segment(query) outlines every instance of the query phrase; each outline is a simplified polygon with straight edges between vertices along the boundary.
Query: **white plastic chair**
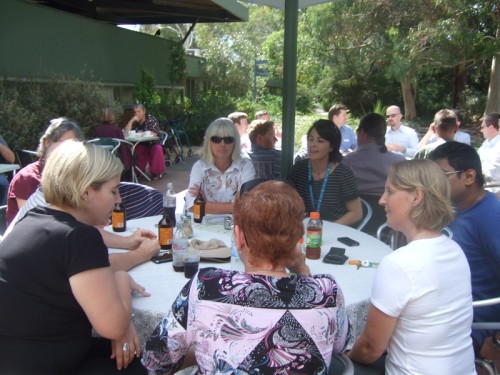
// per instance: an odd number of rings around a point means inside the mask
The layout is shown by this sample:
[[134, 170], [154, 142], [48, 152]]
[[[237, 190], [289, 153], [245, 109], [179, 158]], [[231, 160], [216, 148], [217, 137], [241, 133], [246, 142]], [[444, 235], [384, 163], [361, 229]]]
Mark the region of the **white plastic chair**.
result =
[[372, 216], [373, 211], [369, 203], [362, 198], [361, 199], [360, 197], [363, 208], [363, 214], [364, 216], [362, 220], [358, 225], [356, 229], [360, 230], [364, 228], [367, 223], [368, 223]]
[[[496, 367], [494, 362], [486, 359], [475, 358], [476, 367], [480, 367], [484, 369], [489, 375], [497, 375], [499, 374]], [[500, 330], [500, 322], [472, 322], [472, 329], [481, 330]], [[476, 301], [473, 302], [473, 308], [478, 308], [486, 306], [490, 306], [500, 304], [500, 297], [499, 297], [489, 299]]]

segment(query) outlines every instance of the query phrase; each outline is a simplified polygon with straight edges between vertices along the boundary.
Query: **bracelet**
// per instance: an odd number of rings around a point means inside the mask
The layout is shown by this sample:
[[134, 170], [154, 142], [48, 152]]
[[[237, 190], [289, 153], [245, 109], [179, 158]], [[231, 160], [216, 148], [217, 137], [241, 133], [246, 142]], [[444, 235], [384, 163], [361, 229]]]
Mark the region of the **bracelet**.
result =
[[500, 341], [497, 337], [497, 333], [499, 332], [495, 332], [495, 333], [492, 337], [492, 341], [493, 345], [496, 350], [500, 351]]

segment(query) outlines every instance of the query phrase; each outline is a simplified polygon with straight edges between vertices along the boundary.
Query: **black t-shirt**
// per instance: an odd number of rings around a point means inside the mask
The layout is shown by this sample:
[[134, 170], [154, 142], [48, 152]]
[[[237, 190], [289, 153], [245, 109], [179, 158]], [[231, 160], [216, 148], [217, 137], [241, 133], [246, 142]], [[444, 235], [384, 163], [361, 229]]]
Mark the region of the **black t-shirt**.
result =
[[[86, 354], [84, 348], [88, 347], [91, 335], [91, 324], [73, 295], [69, 281], [70, 277], [84, 271], [109, 266], [108, 251], [97, 228], [79, 222], [69, 214], [47, 208], [34, 208], [15, 227], [9, 236], [0, 243], [0, 300], [2, 304], [0, 311], [0, 371], [5, 360], [10, 361], [20, 360], [14, 349], [8, 349], [17, 346], [31, 348], [49, 357], [57, 357], [66, 356], [66, 358], [45, 358], [46, 363], [34, 362], [35, 369], [50, 369], [55, 372], [65, 370], [57, 366], [75, 366]], [[31, 353], [24, 353], [24, 359], [32, 362]], [[52, 353], [55, 349], [63, 353]]]

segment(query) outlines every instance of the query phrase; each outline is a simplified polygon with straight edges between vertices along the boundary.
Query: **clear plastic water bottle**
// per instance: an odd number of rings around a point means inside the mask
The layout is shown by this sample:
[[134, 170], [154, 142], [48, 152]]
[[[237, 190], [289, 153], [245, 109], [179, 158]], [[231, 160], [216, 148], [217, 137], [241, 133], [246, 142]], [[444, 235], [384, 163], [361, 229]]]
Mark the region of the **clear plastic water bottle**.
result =
[[237, 271], [244, 272], [244, 267], [239, 255], [237, 247], [235, 241], [234, 232], [231, 237], [231, 269]]
[[170, 181], [167, 185], [167, 188], [165, 192], [163, 202], [163, 206], [164, 212], [167, 212], [171, 220], [174, 227], [176, 226], [176, 218], [175, 214], [176, 210], [176, 199], [175, 192], [173, 188], [173, 185]]
[[182, 219], [177, 222], [177, 225], [172, 244], [173, 260], [173, 267], [176, 272], [183, 272], [184, 268], [183, 261], [184, 255], [188, 250], [188, 239], [184, 230], [184, 222]]

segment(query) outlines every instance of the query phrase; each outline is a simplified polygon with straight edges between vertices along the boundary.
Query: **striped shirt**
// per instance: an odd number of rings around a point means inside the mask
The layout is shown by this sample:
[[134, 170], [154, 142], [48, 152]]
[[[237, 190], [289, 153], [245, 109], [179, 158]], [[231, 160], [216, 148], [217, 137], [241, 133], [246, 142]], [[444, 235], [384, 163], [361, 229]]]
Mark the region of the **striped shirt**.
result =
[[[331, 221], [337, 220], [348, 212], [345, 203], [359, 197], [356, 178], [350, 169], [343, 164], [339, 164], [330, 175], [327, 182], [320, 210], [321, 219]], [[306, 212], [310, 212], [314, 209], [311, 200], [308, 179], [308, 167], [309, 159], [297, 161], [287, 176], [287, 181], [292, 183], [302, 198], [304, 202]], [[312, 186], [315, 204], [317, 205], [324, 180], [313, 181]]]

